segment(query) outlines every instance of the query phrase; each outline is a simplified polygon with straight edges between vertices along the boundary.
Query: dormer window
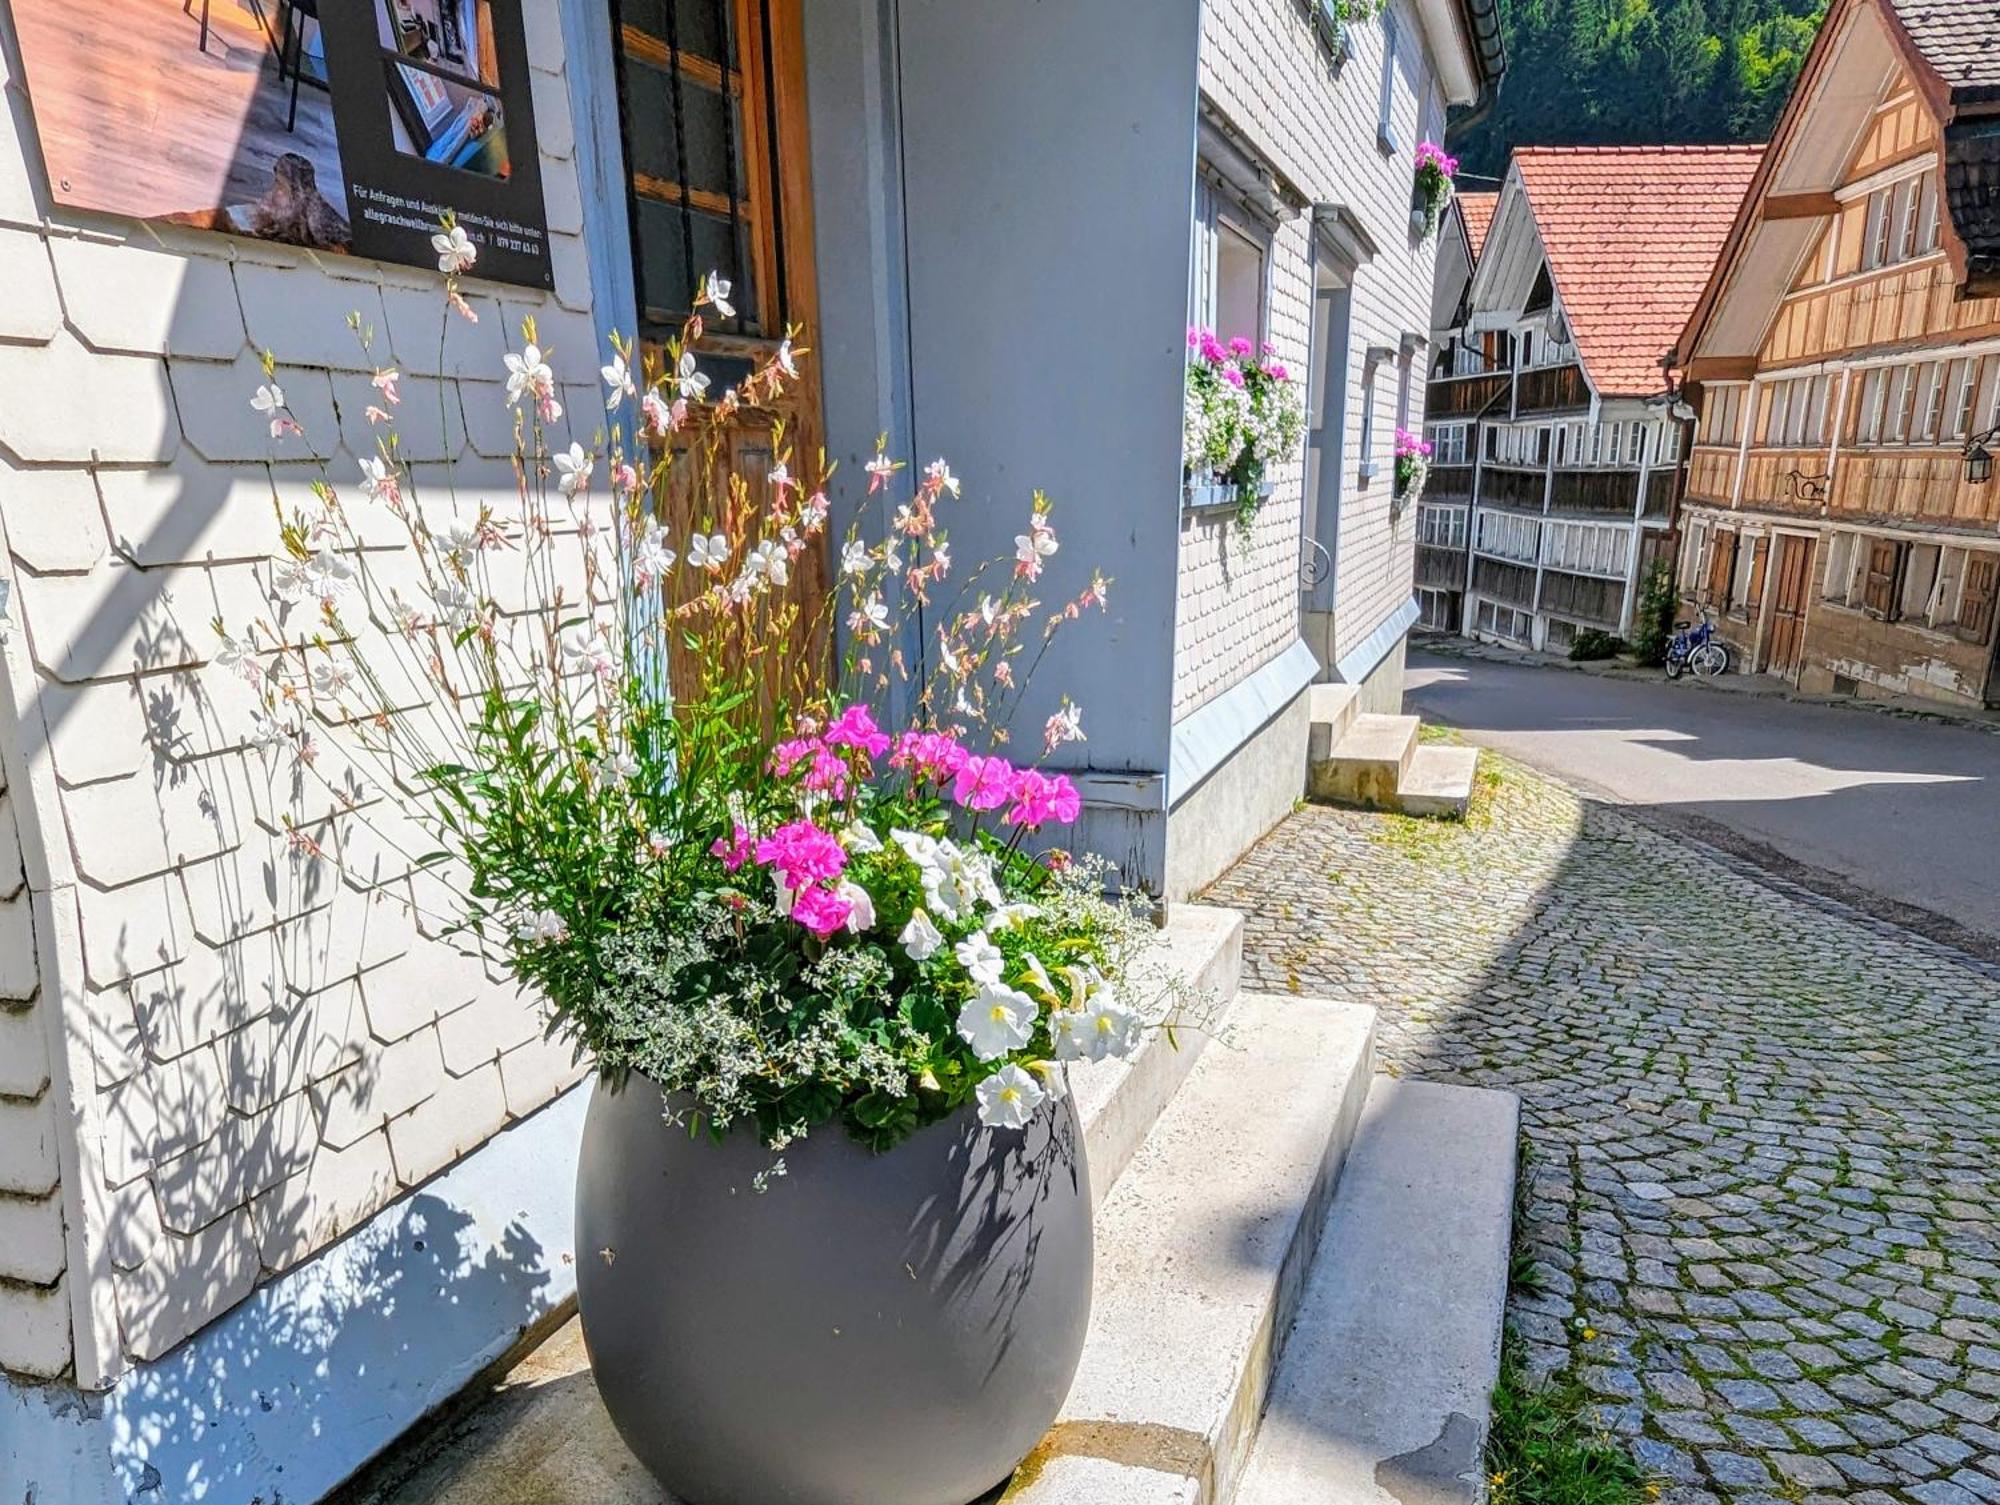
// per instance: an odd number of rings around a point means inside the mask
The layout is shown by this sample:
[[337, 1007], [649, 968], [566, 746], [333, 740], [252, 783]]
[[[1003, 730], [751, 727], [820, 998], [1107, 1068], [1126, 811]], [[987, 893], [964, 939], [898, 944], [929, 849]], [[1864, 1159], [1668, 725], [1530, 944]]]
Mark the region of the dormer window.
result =
[[1553, 286], [1545, 263], [1538, 271], [1524, 308], [1524, 313], [1530, 314], [1545, 311], [1552, 307], [1554, 297]]

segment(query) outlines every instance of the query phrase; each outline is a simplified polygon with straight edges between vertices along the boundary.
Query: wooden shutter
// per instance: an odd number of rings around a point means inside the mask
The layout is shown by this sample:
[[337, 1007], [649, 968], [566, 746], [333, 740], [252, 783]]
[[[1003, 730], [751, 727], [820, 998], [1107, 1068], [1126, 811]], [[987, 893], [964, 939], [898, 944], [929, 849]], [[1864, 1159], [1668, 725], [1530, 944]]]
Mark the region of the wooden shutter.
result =
[[1707, 592], [1709, 604], [1726, 606], [1729, 600], [1730, 586], [1734, 571], [1738, 544], [1738, 534], [1728, 531], [1718, 531], [1713, 537]]
[[1863, 599], [1864, 608], [1871, 614], [1887, 620], [1896, 616], [1896, 597], [1905, 545], [1889, 539], [1874, 539], [1869, 541], [1869, 553]]
[[1996, 616], [1996, 602], [2000, 602], [2000, 554], [1969, 554], [1964, 572], [1961, 601], [1955, 632], [1961, 637], [1970, 642], [1984, 642], [1990, 634]]
[[1764, 592], [1767, 572], [1770, 543], [1769, 536], [1754, 540], [1752, 559], [1745, 603], [1746, 610], [1753, 614], [1760, 608]]

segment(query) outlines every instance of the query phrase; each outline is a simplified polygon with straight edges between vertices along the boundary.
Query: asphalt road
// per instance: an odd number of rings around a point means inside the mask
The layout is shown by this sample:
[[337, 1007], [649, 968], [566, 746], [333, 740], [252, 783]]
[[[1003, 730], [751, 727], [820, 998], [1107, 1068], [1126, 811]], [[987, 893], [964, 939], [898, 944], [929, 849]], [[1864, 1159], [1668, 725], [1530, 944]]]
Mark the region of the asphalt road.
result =
[[1624, 804], [1818, 890], [2000, 960], [2000, 734], [1853, 709], [1726, 693], [1685, 683], [1615, 679], [1555, 669], [1411, 652], [1406, 709], [1610, 801]]

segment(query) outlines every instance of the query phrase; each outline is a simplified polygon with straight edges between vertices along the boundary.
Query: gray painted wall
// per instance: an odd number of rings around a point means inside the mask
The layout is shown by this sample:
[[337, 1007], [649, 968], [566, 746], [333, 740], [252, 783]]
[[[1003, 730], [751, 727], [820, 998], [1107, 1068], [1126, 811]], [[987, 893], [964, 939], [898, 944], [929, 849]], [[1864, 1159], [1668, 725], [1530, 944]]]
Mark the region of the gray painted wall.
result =
[[[1044, 579], [1043, 599], [1053, 606], [1081, 589], [1094, 566], [1114, 578], [1109, 616], [1085, 618], [1045, 662], [1017, 718], [1017, 751], [1039, 750], [1039, 726], [1064, 692], [1083, 706], [1089, 741], [1065, 752], [1083, 770], [1164, 771], [1170, 747], [1180, 468], [1180, 413], [1199, 56], [1199, 0], [985, 0], [813, 0], [807, 39], [829, 452], [850, 468], [835, 499], [851, 515], [866, 484], [858, 469], [880, 430], [919, 464], [942, 453], [965, 484], [967, 502], [950, 513], [955, 556], [963, 564], [1011, 554], [1037, 486], [1055, 498], [1062, 548]], [[1162, 880], [1159, 823], [1122, 816], [1093, 843]]]

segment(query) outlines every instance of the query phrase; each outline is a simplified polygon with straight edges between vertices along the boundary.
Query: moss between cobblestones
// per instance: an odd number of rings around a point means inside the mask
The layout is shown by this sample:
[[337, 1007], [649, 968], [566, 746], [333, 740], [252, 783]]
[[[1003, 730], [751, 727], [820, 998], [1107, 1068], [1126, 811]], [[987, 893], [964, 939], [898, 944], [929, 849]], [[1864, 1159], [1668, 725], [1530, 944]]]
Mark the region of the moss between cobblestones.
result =
[[1533, 1383], [1515, 1339], [1510, 1336], [1503, 1345], [1501, 1373], [1493, 1394], [1493, 1414], [1487, 1454], [1490, 1505], [1643, 1505], [1659, 1492], [1642, 1469], [1618, 1442], [1592, 1420], [1598, 1408], [1580, 1383], [1566, 1371]]

